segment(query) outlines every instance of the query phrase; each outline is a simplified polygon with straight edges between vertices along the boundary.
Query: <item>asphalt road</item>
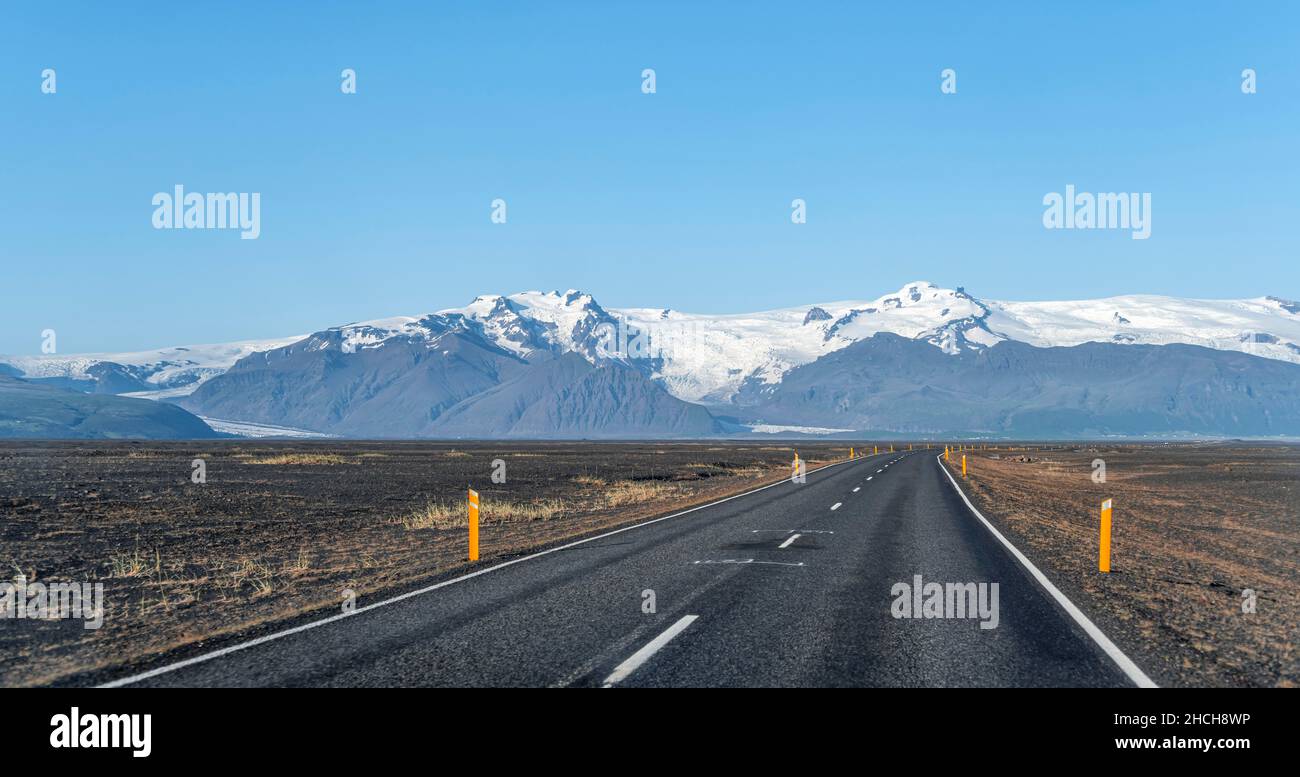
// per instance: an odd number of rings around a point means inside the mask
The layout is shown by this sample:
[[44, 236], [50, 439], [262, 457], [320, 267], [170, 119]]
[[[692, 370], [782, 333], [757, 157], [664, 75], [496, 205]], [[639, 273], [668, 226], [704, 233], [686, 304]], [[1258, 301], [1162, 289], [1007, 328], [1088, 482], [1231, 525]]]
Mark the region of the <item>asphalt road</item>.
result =
[[[135, 686], [1130, 686], [1134, 684], [967, 508], [929, 451], [878, 455], [809, 473], [804, 484], [785, 483], [681, 515], [595, 539], [314, 627], [133, 680]], [[895, 618], [893, 586], [913, 582], [916, 574], [929, 583], [998, 583], [997, 628], [980, 629], [980, 618]], [[655, 613], [643, 612], [646, 590], [654, 591]]]

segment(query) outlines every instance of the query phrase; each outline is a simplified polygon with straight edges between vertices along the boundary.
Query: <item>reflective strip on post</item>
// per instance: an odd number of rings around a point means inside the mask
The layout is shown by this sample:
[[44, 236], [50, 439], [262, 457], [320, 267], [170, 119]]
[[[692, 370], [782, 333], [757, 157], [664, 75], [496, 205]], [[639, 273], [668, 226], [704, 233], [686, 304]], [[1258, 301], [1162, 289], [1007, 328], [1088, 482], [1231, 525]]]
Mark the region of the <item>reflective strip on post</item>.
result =
[[469, 561], [473, 562], [479, 560], [479, 518], [480, 504], [478, 492], [472, 489], [468, 489], [468, 516], [469, 538]]

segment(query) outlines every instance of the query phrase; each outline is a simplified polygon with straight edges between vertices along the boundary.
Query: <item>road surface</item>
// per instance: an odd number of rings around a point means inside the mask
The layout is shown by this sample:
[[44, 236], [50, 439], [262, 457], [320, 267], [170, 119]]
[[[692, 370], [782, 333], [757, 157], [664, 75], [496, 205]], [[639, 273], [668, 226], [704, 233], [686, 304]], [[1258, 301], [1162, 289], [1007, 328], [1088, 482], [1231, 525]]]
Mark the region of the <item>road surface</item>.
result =
[[[118, 681], [139, 686], [577, 686], [602, 687], [747, 686], [1133, 686], [1131, 678], [967, 507], [930, 450], [876, 455], [808, 473], [805, 484], [787, 482], [669, 518], [613, 533], [333, 620]], [[926, 582], [999, 584], [997, 628], [980, 628], [980, 618], [895, 618], [895, 584], [912, 584], [917, 574]], [[652, 590], [654, 613], [644, 612]]]

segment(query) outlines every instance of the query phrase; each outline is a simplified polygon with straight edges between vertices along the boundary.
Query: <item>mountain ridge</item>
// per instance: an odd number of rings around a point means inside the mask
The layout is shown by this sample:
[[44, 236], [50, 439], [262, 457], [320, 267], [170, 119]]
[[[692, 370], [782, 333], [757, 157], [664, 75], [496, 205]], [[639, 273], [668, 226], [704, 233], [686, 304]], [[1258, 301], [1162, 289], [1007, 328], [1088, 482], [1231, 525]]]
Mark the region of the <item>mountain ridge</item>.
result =
[[[979, 354], [1019, 354], [1020, 379], [1038, 387], [1041, 416], [1069, 429], [1092, 429], [1062, 410], [1073, 402], [1099, 433], [1146, 433], [1166, 427], [1130, 414], [1130, 427], [1106, 421], [1102, 407], [1037, 383], [1033, 370], [1055, 370], [1085, 384], [1093, 379], [1076, 371], [1071, 359], [1101, 353], [1119, 373], [1156, 362], [1160, 370], [1133, 378], [1142, 385], [1097, 384], [1094, 390], [1143, 397], [1155, 407], [1179, 396], [1178, 371], [1169, 359], [1207, 371], [1206, 392], [1235, 403], [1232, 369], [1241, 370], [1262, 389], [1289, 379], [1270, 365], [1300, 366], [1300, 305], [1279, 297], [1211, 301], [1140, 295], [1086, 301], [999, 302], [919, 280], [873, 300], [852, 300], [747, 313], [704, 316], [665, 308], [604, 308], [589, 294], [576, 290], [478, 296], [467, 305], [418, 316], [398, 316], [333, 326], [303, 337], [110, 355], [117, 361], [81, 355], [0, 359], [0, 372], [68, 390], [168, 400], [207, 418], [347, 436], [406, 437], [511, 437], [710, 436], [744, 427], [864, 428], [874, 417], [792, 398], [811, 374], [826, 382], [822, 394], [843, 377], [842, 362], [857, 355], [878, 360], [895, 380], [872, 397], [847, 392], [866, 409], [891, 396], [893, 417], [919, 416], [909, 403], [942, 393], [935, 383], [900, 384], [915, 365], [883, 357], [904, 342], [914, 363], [928, 365], [932, 373], [910, 379], [940, 381], [955, 369], [971, 381], [986, 375]], [[1230, 435], [1233, 419], [1219, 416], [1212, 423], [1167, 408], [1165, 415], [1189, 426], [1171, 431]], [[1279, 422], [1260, 426], [1260, 434], [1290, 433], [1292, 407], [1285, 396], [1264, 391]], [[991, 432], [1018, 428], [986, 417], [972, 404], [971, 411]], [[1002, 405], [994, 392], [980, 399], [986, 409]], [[1157, 356], [1142, 349], [1176, 347]], [[1067, 359], [1050, 351], [1076, 348]]]
[[[948, 354], [1012, 339], [1043, 347], [1098, 342], [1129, 344], [1192, 344], [1300, 363], [1300, 304], [1273, 295], [1241, 300], [1197, 300], [1154, 295], [1129, 295], [1077, 301], [1011, 302], [979, 299], [959, 287], [949, 290], [921, 280], [874, 299], [827, 302], [750, 313], [694, 314], [663, 308], [603, 308], [591, 295], [577, 290], [481, 295], [467, 305], [418, 316], [400, 316], [349, 323], [320, 331], [340, 331], [346, 348], [366, 349], [392, 337], [417, 337], [431, 319], [439, 320], [438, 330], [454, 321], [520, 357], [537, 350], [576, 351], [590, 361], [610, 357], [632, 363], [678, 398], [705, 403], [730, 400], [748, 380], [775, 385], [791, 369], [882, 331], [924, 339]], [[101, 391], [106, 381], [92, 373], [95, 365], [137, 390], [108, 392], [153, 398], [183, 397], [245, 356], [305, 340], [308, 336], [162, 349], [137, 353], [4, 357], [0, 361], [17, 369], [24, 378], [64, 381], [65, 386]], [[649, 333], [651, 358], [603, 346], [636, 340], [634, 332]]]

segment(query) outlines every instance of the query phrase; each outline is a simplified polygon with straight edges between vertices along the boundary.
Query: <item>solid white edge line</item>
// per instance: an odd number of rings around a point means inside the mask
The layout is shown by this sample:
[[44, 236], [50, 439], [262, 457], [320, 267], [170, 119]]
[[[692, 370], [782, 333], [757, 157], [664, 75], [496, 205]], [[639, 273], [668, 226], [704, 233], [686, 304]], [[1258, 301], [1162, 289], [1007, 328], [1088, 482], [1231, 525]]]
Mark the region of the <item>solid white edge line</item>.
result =
[[1157, 688], [1156, 684], [1069, 599], [1022, 553], [989, 522], [972, 503], [953, 476], [942, 463], [942, 453], [935, 460], [966, 505], [979, 520], [1012, 554], [1053, 598], [1100, 647], [1134, 684], [1141, 688]]
[[[446, 587], [511, 566], [612, 536], [654, 524], [766, 490], [789, 482], [789, 478], [783, 478], [778, 481], [669, 515], [634, 524], [515, 559], [357, 608], [350, 613], [341, 613], [257, 638], [96, 686], [98, 688], [115, 688], [129, 685], [183, 668], [225, 656], [246, 649], [322, 626]], [[863, 460], [859, 458], [835, 462], [811, 470], [808, 474]]]
[[698, 615], [686, 615], [650, 642], [644, 646], [616, 667], [614, 671], [604, 680], [603, 687], [609, 688], [628, 677], [665, 645], [697, 619]]
[[783, 542], [779, 547], [779, 549], [784, 549], [788, 547], [796, 540], [802, 535], [798, 533], [795, 533]]

